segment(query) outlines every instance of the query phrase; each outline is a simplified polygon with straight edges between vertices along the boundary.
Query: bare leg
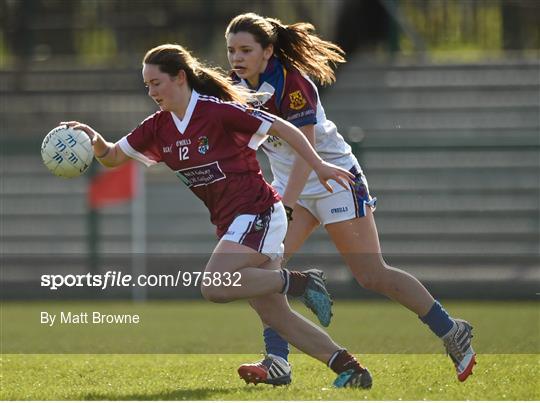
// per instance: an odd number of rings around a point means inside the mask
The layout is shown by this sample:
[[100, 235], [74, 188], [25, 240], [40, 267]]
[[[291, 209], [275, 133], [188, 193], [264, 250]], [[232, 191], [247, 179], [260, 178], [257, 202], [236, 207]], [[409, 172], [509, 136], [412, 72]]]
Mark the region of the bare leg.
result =
[[274, 294], [250, 300], [251, 305], [259, 315], [264, 324], [268, 325], [277, 332], [281, 337], [300, 350], [326, 364], [334, 352], [341, 349], [330, 337], [326, 332], [291, 309], [284, 295], [278, 294]]
[[[305, 208], [297, 204], [294, 206], [293, 219], [289, 224], [284, 242], [285, 248], [285, 256], [282, 264], [285, 265], [288, 259], [301, 248], [305, 241], [319, 225], [319, 221]], [[262, 323], [265, 328], [270, 327], [266, 323]], [[258, 309], [253, 304], [254, 309]]]
[[400, 303], [420, 316], [426, 315], [434, 303], [434, 299], [424, 286], [413, 276], [406, 272], [388, 265], [382, 258], [377, 229], [371, 209], [367, 208], [365, 217], [357, 218], [337, 223], [326, 225], [326, 229], [338, 249], [344, 258], [357, 281], [365, 288], [379, 293]]
[[225, 278], [224, 273], [239, 273], [241, 286], [236, 287], [228, 286], [216, 286], [213, 284], [208, 285], [202, 284], [201, 289], [202, 294], [207, 300], [220, 303], [228, 302], [240, 299], [247, 299], [280, 292], [283, 286], [283, 279], [281, 273], [277, 270], [267, 270], [259, 268], [270, 259], [268, 257], [246, 246], [230, 241], [222, 240], [217, 245], [205, 269], [205, 273], [209, 273], [210, 277]]
[[220, 241], [217, 246], [208, 264], [205, 272], [222, 274], [237, 272], [241, 274], [241, 287], [205, 286], [200, 287], [204, 296], [208, 299], [215, 302], [223, 302], [243, 298], [253, 298], [250, 302], [260, 316], [262, 321], [270, 326], [296, 347], [317, 359], [326, 363], [333, 353], [340, 349], [323, 330], [291, 310], [285, 296], [278, 293], [283, 284], [279, 269], [282, 262], [278, 259], [271, 261], [265, 256], [248, 247], [229, 241]]

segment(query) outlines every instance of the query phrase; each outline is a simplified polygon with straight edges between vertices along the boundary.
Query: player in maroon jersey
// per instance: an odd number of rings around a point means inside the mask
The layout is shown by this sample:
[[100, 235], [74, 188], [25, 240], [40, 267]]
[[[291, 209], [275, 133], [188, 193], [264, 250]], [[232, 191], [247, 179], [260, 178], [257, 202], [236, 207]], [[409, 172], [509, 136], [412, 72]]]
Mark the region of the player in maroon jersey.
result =
[[[106, 141], [100, 134], [87, 125], [76, 121], [62, 122], [72, 127], [85, 131], [91, 139], [96, 157], [105, 167], [115, 167], [133, 158], [149, 166], [162, 161], [207, 205], [220, 239], [205, 269], [213, 279], [226, 279], [226, 274], [241, 273], [241, 287], [230, 287], [220, 284], [200, 285], [203, 296], [212, 302], [227, 302], [239, 299], [250, 299], [264, 323], [268, 323], [293, 345], [315, 358], [327, 364], [337, 373], [355, 373], [355, 380], [348, 386], [367, 388], [371, 387], [371, 377], [368, 370], [360, 365], [354, 357], [331, 340], [327, 334], [290, 309], [284, 294], [301, 296], [323, 323], [330, 320], [331, 301], [325, 288], [321, 270], [313, 270], [304, 272], [290, 271], [280, 268], [287, 223], [286, 214], [277, 192], [264, 180], [254, 153], [268, 134], [284, 140], [294, 148], [318, 174], [324, 187], [332, 192], [328, 181], [332, 180], [346, 188], [353, 176], [346, 170], [324, 162], [298, 130], [292, 125], [277, 117], [245, 106], [247, 93], [232, 85], [228, 78], [201, 63], [180, 45], [162, 45], [148, 51], [143, 60], [143, 78], [148, 90], [148, 94], [159, 106], [161, 110], [147, 118], [133, 131], [114, 144]], [[253, 380], [266, 381], [266, 372], [253, 368]]]
[[[314, 80], [320, 84], [331, 84], [335, 79], [333, 67], [345, 61], [343, 52], [337, 45], [319, 38], [311, 24], [303, 23], [284, 25], [278, 20], [249, 13], [233, 17], [226, 30], [227, 52], [234, 79], [239, 85], [257, 92], [258, 106], [279, 116], [298, 127], [324, 160], [355, 173], [355, 184], [346, 190], [339, 189], [329, 194], [319, 183], [307, 164], [285, 143], [278, 138], [270, 138], [261, 145], [269, 159], [274, 177], [273, 186], [283, 197], [283, 202], [292, 218], [285, 241], [285, 256], [294, 255], [318, 225], [323, 225], [356, 279], [362, 286], [400, 303], [418, 315], [443, 342], [455, 366], [459, 381], [463, 381], [470, 375], [475, 364], [475, 354], [471, 345], [472, 327], [465, 320], [452, 318], [415, 277], [386, 263], [382, 255], [374, 215], [375, 199], [370, 196], [367, 181], [358, 162], [333, 122], [327, 119]], [[288, 347], [279, 334], [266, 326], [264, 333], [268, 356], [262, 361], [241, 366], [239, 370], [245, 372], [251, 367], [274, 361], [280, 362], [286, 373], [291, 372], [287, 361]]]

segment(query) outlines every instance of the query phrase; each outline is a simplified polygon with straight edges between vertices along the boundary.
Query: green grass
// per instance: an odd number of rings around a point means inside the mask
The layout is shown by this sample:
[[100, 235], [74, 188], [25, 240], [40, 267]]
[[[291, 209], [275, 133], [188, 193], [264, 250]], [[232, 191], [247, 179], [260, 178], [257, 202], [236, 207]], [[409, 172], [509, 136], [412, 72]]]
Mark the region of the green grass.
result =
[[250, 400], [498, 400], [540, 400], [538, 382], [540, 377], [538, 355], [480, 355], [477, 369], [471, 378], [462, 384], [457, 381], [449, 361], [442, 354], [410, 355], [388, 355], [376, 354], [363, 356], [363, 361], [371, 368], [374, 378], [374, 387], [370, 390], [338, 390], [330, 386], [334, 378], [333, 373], [314, 360], [302, 355], [296, 354], [291, 357], [294, 368], [294, 381], [290, 387], [274, 388], [267, 385], [245, 385], [236, 375], [235, 369], [239, 363], [257, 358], [252, 355], [5, 355], [2, 359], [2, 390], [0, 398], [4, 400]]
[[[441, 344], [411, 313], [394, 303], [381, 301], [336, 301], [334, 320], [328, 331], [337, 342], [355, 352], [374, 375], [373, 390], [338, 390], [330, 387], [335, 375], [321, 363], [302, 354], [292, 354], [293, 384], [285, 388], [274, 388], [267, 385], [245, 385], [236, 374], [237, 364], [257, 359], [262, 350], [261, 329], [256, 317], [244, 303], [220, 305], [194, 301], [172, 301], [135, 304], [130, 302], [86, 301], [61, 301], [57, 302], [2, 302], [1, 328], [2, 352], [0, 376], [1, 383], [0, 400], [306, 400], [540, 400], [540, 313], [537, 302], [452, 302], [444, 305], [456, 316], [467, 318], [475, 327], [474, 345], [478, 353], [478, 364], [472, 377], [463, 384], [457, 381], [451, 362], [443, 353]], [[72, 311], [132, 312], [141, 315], [141, 325], [66, 325], [50, 327], [39, 324], [39, 313], [45, 309], [51, 312]], [[304, 313], [304, 307], [294, 306]]]
[[[203, 301], [162, 301], [136, 304], [131, 302], [112, 301], [72, 301], [34, 302], [3, 302], [1, 307], [2, 319], [2, 353], [121, 353], [238, 354], [259, 353], [262, 349], [261, 326], [255, 313], [243, 302], [227, 304], [214, 304]], [[390, 301], [344, 301], [338, 300], [334, 307], [334, 317], [328, 331], [335, 340], [352, 351], [363, 353], [441, 353], [441, 344], [418, 319], [415, 315], [399, 305]], [[465, 318], [473, 324], [475, 336], [474, 342], [477, 352], [502, 354], [521, 353], [540, 353], [540, 311], [536, 302], [452, 302], [444, 304], [454, 316]], [[135, 313], [140, 315], [141, 323], [137, 325], [56, 325], [52, 327], [40, 324], [40, 311], [47, 311], [58, 315], [60, 311], [87, 312], [98, 311], [106, 313]], [[313, 319], [313, 315], [299, 303], [292, 306], [308, 318]]]

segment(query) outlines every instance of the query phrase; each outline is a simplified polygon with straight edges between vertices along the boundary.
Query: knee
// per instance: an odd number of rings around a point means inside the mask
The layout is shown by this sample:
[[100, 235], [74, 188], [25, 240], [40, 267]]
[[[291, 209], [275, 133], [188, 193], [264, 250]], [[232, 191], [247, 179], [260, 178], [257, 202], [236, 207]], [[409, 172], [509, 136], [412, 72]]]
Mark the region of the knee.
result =
[[208, 301], [216, 303], [225, 303], [230, 302], [234, 300], [229, 294], [227, 287], [219, 286], [211, 286], [213, 285], [207, 286], [201, 285], [201, 293], [204, 298]]

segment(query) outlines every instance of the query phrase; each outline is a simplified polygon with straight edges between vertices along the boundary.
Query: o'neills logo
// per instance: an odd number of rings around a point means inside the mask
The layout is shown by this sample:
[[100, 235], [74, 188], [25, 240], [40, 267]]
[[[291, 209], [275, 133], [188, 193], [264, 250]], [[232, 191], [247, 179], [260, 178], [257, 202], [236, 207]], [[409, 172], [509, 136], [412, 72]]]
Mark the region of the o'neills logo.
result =
[[344, 213], [348, 211], [348, 207], [344, 206], [346, 207], [339, 207], [331, 209], [331, 214], [333, 214]]

